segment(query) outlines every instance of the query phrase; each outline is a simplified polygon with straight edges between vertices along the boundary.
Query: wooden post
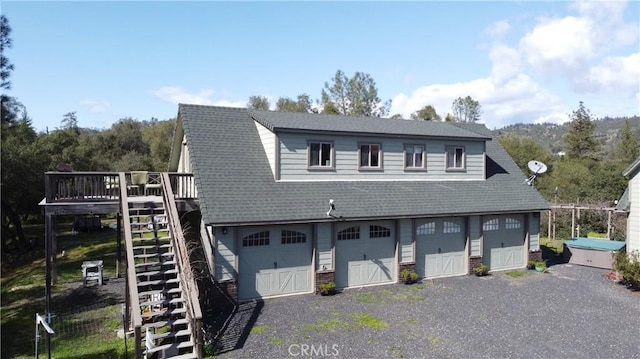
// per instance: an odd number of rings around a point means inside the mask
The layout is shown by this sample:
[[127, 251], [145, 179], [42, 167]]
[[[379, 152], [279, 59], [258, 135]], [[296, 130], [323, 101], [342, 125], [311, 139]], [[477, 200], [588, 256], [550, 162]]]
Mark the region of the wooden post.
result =
[[572, 222], [571, 235], [573, 239], [575, 236], [575, 204], [572, 208]]
[[547, 231], [548, 236], [548, 240], [551, 240], [552, 238], [551, 230], [552, 228], [552, 211], [556, 209], [551, 209], [553, 210], [549, 210], [548, 217], [548, 233]]
[[120, 277], [121, 254], [122, 250], [121, 239], [122, 241], [121, 221], [121, 217], [120, 213], [117, 213], [117, 244], [116, 265], [116, 278]]
[[577, 210], [577, 219], [578, 223], [576, 227], [577, 227], [576, 229], [577, 237], [580, 237], [580, 226], [579, 221], [580, 223], [580, 207], [578, 207]]
[[57, 273], [57, 244], [56, 229], [55, 231], [56, 225], [56, 218], [54, 214], [52, 217], [52, 222], [53, 224], [51, 234], [50, 252], [51, 268], [51, 275], [52, 285], [57, 285], [58, 278]]
[[608, 216], [608, 222], [607, 235], [607, 239], [611, 239], [611, 216], [612, 210], [610, 209], [607, 210]]

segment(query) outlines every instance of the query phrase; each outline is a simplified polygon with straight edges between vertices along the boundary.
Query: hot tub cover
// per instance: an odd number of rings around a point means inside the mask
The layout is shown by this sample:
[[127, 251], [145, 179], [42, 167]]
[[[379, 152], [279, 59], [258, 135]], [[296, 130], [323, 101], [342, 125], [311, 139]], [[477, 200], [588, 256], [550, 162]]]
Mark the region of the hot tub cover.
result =
[[575, 237], [571, 239], [566, 241], [565, 244], [568, 247], [575, 248], [596, 250], [603, 251], [616, 251], [620, 250], [625, 247], [626, 243], [622, 241], [606, 240], [589, 238], [579, 237]]

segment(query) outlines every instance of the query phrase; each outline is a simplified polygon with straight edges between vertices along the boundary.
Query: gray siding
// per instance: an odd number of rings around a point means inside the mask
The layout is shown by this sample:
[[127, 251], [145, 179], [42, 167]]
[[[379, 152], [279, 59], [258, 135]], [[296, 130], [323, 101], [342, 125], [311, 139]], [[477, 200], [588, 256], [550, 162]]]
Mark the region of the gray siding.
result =
[[627, 252], [640, 251], [640, 220], [637, 219], [640, 217], [640, 172], [635, 172], [629, 182], [628, 192], [630, 205], [627, 221], [627, 236], [626, 240]]
[[273, 175], [276, 176], [276, 142], [277, 138], [275, 134], [257, 122], [254, 122], [258, 131], [259, 136], [267, 157]]
[[529, 250], [535, 251], [539, 249], [540, 229], [540, 213], [531, 213], [529, 216]]
[[469, 226], [470, 248], [470, 256], [482, 256], [481, 239], [482, 241], [481, 232], [481, 224], [479, 216], [469, 216]]
[[317, 237], [317, 270], [329, 270], [333, 269], [332, 242], [332, 223], [320, 223], [316, 225]]
[[[368, 180], [468, 180], [485, 180], [484, 165], [485, 144], [483, 141], [445, 140], [416, 140], [389, 138], [307, 135], [300, 134], [280, 134], [280, 180]], [[329, 171], [307, 170], [307, 144], [309, 140], [325, 140], [334, 142], [335, 160], [335, 171]], [[380, 143], [382, 147], [383, 171], [358, 171], [358, 148], [360, 143]], [[426, 149], [426, 171], [404, 171], [404, 144], [411, 144], [424, 145]], [[452, 145], [465, 147], [466, 165], [466, 172], [446, 172], [445, 167], [445, 148]]]
[[226, 235], [222, 233], [222, 229], [218, 227], [214, 230], [215, 238], [215, 257], [214, 261], [215, 265], [215, 276], [220, 280], [226, 280], [235, 278], [236, 272], [236, 258], [235, 254], [236, 252], [235, 237], [236, 229], [233, 227], [229, 227]]
[[398, 224], [399, 228], [399, 234], [400, 248], [399, 259], [400, 263], [413, 262], [414, 258], [413, 232], [414, 234], [413, 221], [410, 219], [400, 219]]
[[200, 235], [202, 243], [205, 256], [210, 273], [213, 273], [215, 277], [216, 275], [215, 267], [214, 242], [213, 227], [205, 225], [201, 220], [200, 229]]

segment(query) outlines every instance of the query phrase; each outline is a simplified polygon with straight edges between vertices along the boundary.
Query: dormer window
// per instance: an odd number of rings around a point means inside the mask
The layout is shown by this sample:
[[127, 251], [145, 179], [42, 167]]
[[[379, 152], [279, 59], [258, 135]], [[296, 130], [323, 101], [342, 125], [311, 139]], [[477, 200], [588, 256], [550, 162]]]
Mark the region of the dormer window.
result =
[[381, 144], [360, 144], [359, 149], [359, 169], [382, 169]]
[[333, 160], [333, 143], [328, 141], [310, 141], [308, 145], [308, 167], [311, 169], [331, 169], [334, 167]]
[[405, 159], [405, 169], [425, 169], [424, 162], [424, 145], [405, 145], [405, 151], [404, 155]]
[[466, 169], [465, 158], [465, 148], [460, 146], [446, 146], [446, 171], [463, 171]]

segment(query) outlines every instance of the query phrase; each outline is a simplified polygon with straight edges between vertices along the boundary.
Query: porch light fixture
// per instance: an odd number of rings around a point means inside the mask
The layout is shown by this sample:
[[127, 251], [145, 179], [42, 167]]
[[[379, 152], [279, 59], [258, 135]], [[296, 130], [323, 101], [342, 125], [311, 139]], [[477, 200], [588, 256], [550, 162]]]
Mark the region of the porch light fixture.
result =
[[228, 228], [226, 227], [222, 227], [222, 232], [224, 235], [228, 234]]

